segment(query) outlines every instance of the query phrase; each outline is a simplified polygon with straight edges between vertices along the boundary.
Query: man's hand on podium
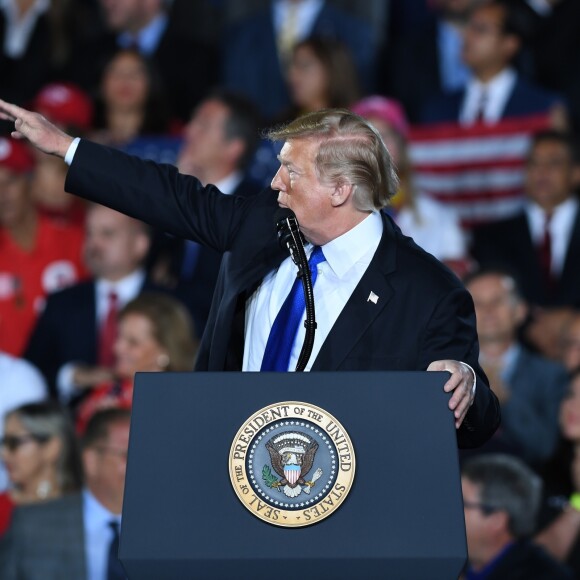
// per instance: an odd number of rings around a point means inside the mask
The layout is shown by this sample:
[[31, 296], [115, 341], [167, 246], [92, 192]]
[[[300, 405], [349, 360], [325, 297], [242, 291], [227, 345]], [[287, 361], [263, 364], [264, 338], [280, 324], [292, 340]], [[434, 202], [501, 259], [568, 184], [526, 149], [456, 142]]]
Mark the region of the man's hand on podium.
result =
[[433, 361], [426, 370], [431, 371], [448, 371], [452, 375], [444, 386], [445, 392], [454, 392], [449, 402], [449, 407], [454, 413], [456, 429], [460, 427], [469, 409], [473, 402], [475, 394], [475, 374], [469, 365], [458, 361], [450, 360]]

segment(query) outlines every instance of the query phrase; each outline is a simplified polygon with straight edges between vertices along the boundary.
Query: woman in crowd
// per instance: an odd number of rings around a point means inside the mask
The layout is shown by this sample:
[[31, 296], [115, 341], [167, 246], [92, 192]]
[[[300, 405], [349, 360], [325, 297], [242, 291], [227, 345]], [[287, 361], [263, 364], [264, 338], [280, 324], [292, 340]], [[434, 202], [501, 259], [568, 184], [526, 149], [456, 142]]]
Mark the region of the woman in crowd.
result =
[[7, 529], [12, 511], [15, 506], [53, 499], [79, 490], [82, 483], [82, 471], [79, 452], [73, 424], [66, 409], [54, 402], [42, 402], [23, 405], [9, 412], [5, 417], [0, 452], [8, 473], [10, 484], [9, 490], [0, 495], [0, 536]]
[[292, 103], [292, 107], [283, 118], [288, 121], [302, 114], [326, 108], [347, 108], [359, 97], [359, 87], [355, 66], [347, 47], [338, 41], [329, 39], [313, 37], [297, 43], [293, 50], [288, 72], [288, 82]]
[[541, 544], [556, 558], [567, 563], [575, 573], [580, 578], [580, 368], [571, 375], [568, 394], [562, 402], [560, 410], [560, 424], [562, 439], [558, 450], [546, 467], [544, 475], [546, 501], [539, 534], [536, 537], [536, 541]]
[[133, 380], [136, 372], [189, 371], [193, 370], [196, 345], [193, 339], [193, 328], [188, 312], [176, 299], [164, 294], [144, 293], [126, 305], [119, 314], [118, 337], [115, 343], [116, 362], [115, 367], [116, 380], [96, 387], [79, 405], [77, 416], [77, 429], [82, 433], [91, 416], [99, 409], [110, 407], [130, 408], [132, 404]]
[[412, 237], [417, 244], [436, 257], [447, 264], [459, 274], [465, 273], [467, 253], [465, 239], [455, 216], [436, 202], [416, 191], [413, 181], [412, 168], [407, 149], [409, 132], [409, 126], [403, 108], [398, 101], [380, 96], [371, 96], [356, 103], [351, 107], [354, 112], [366, 118], [380, 134], [395, 163], [400, 180], [400, 190], [392, 201], [390, 212], [405, 235]]
[[122, 49], [113, 56], [106, 65], [101, 79], [100, 94], [96, 102], [94, 125], [96, 130], [91, 139], [110, 146], [123, 147], [139, 136], [162, 135], [171, 132], [170, 120], [160, 79], [152, 64], [145, 59], [138, 51], [131, 49]]

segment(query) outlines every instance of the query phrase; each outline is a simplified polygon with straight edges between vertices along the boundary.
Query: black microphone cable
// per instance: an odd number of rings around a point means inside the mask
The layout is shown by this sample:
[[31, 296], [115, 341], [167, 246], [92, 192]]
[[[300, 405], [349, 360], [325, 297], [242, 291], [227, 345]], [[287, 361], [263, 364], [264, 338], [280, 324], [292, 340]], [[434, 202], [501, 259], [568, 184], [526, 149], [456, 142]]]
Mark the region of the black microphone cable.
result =
[[294, 212], [286, 208], [281, 208], [276, 214], [275, 218], [276, 228], [280, 245], [288, 250], [293, 261], [298, 268], [297, 277], [301, 279], [305, 299], [306, 317], [304, 324], [306, 330], [304, 342], [294, 371], [299, 372], [304, 371], [312, 352], [317, 325], [315, 319], [315, 310], [313, 288], [310, 269], [304, 248], [304, 237], [300, 231], [298, 222]]

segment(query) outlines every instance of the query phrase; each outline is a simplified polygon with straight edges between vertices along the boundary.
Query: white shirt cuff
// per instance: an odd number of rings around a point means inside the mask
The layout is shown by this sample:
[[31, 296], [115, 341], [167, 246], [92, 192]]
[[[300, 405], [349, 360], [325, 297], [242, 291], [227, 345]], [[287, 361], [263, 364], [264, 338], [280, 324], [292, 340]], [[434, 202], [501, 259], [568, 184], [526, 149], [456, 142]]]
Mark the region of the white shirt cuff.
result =
[[465, 365], [465, 366], [469, 368], [471, 372], [473, 377], [473, 381], [472, 392], [473, 399], [471, 404], [473, 404], [474, 399], [475, 397], [476, 389], [476, 385], [477, 379], [476, 374], [473, 368], [468, 364], [464, 362], [461, 363]]
[[77, 149], [80, 142], [80, 137], [75, 137], [77, 138], [74, 138], [67, 151], [64, 158], [65, 163], [70, 166], [72, 163], [75, 154]]

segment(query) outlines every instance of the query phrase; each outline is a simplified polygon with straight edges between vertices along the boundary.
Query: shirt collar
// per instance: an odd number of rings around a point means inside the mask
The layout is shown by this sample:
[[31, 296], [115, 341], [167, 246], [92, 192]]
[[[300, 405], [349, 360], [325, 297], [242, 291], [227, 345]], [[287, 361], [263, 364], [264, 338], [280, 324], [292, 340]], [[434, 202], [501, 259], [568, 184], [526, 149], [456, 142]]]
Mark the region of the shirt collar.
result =
[[383, 230], [383, 223], [379, 212], [374, 211], [356, 226], [344, 234], [326, 244], [322, 247], [325, 258], [330, 267], [338, 278], [343, 278], [356, 263], [362, 262], [369, 264], [379, 244]]
[[124, 305], [138, 294], [145, 280], [145, 273], [142, 269], [138, 269], [127, 276], [115, 282], [103, 279], [98, 279], [96, 283], [96, 289], [97, 297], [105, 297], [112, 292], [116, 293], [120, 304]]
[[232, 173], [214, 184], [223, 194], [229, 195], [233, 193], [243, 179], [243, 176], [241, 172], [235, 171], [237, 172]]
[[[298, 39], [306, 38], [310, 33], [320, 12], [324, 5], [324, 0], [303, 0], [297, 4], [298, 16], [297, 20], [299, 29], [297, 35]], [[291, 2], [288, 0], [276, 0], [272, 4], [274, 29], [278, 32], [281, 28], [283, 23], [287, 17]]]
[[157, 16], [147, 25], [135, 34], [124, 32], [119, 35], [117, 39], [118, 44], [123, 48], [128, 48], [137, 43], [139, 51], [147, 56], [152, 54], [156, 49], [167, 26], [168, 22], [168, 17], [166, 13], [162, 13]]
[[[546, 213], [538, 204], [530, 200], [526, 205], [526, 211], [533, 239], [537, 239], [543, 235]], [[562, 222], [568, 220], [571, 222], [574, 220], [579, 203], [577, 197], [572, 196], [554, 208], [551, 219], [551, 223], [558, 223], [558, 225], [563, 227], [565, 224]]]
[[100, 529], [106, 527], [111, 521], [116, 520], [120, 525], [121, 521], [121, 514], [114, 514], [104, 507], [86, 487], [82, 492], [83, 500], [83, 509], [85, 525], [90, 529]]

